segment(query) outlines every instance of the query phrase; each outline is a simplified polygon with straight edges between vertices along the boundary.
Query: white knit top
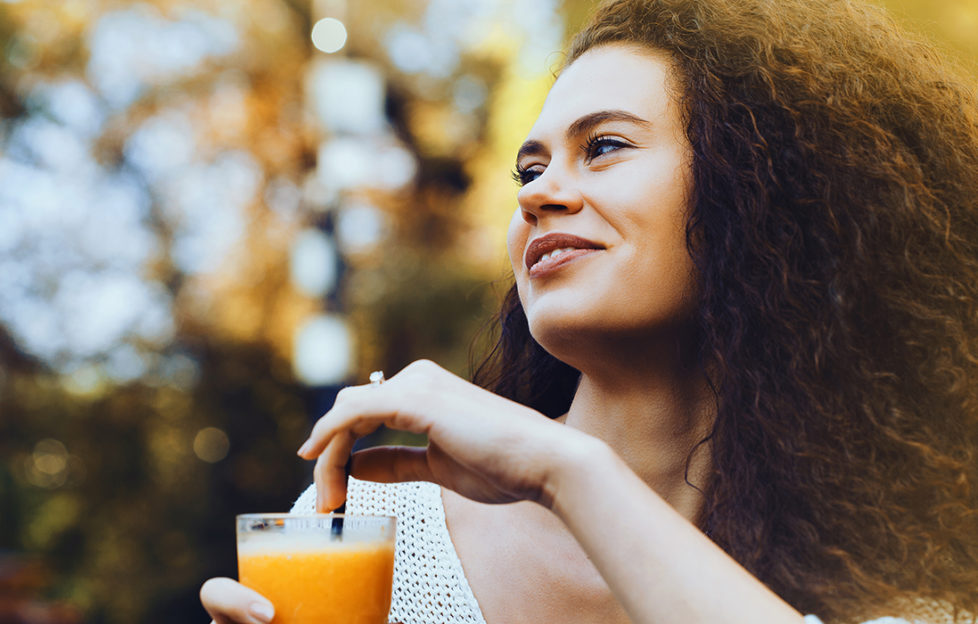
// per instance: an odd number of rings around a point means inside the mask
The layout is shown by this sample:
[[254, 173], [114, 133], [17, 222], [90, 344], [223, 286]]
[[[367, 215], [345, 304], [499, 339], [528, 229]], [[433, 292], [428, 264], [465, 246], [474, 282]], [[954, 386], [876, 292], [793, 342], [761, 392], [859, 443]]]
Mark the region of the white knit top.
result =
[[[349, 478], [346, 511], [352, 514], [396, 516], [397, 531], [392, 599], [389, 621], [405, 624], [486, 624], [478, 603], [469, 585], [449, 534], [439, 486], [426, 482], [413, 482], [397, 484], [385, 484], [362, 481]], [[291, 513], [314, 513], [316, 495], [314, 486], [309, 486], [295, 502]], [[905, 619], [886, 617], [863, 624], [912, 624]], [[822, 624], [817, 617], [809, 615], [805, 617], [805, 624]], [[935, 618], [931, 624], [936, 624], [944, 618]], [[927, 624], [920, 620], [914, 620], [913, 624]]]
[[[346, 511], [352, 514], [396, 516], [397, 521], [394, 575], [390, 621], [406, 624], [486, 624], [479, 606], [467, 581], [447, 528], [440, 486], [425, 482], [414, 482], [398, 484], [384, 484], [362, 481], [351, 478], [348, 484]], [[308, 487], [294, 504], [292, 513], [313, 513], [315, 509], [315, 487]]]

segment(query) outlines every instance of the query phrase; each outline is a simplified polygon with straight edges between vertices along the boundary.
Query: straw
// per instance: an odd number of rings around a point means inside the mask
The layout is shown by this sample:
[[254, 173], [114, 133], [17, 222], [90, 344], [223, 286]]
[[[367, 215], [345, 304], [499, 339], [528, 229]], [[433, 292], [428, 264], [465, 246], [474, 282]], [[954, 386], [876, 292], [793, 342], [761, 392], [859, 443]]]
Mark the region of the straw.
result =
[[[334, 540], [338, 540], [342, 537], [344, 522], [344, 517], [341, 515], [334, 515], [331, 521], [331, 538]], [[334, 514], [345, 514], [345, 502], [332, 512]]]

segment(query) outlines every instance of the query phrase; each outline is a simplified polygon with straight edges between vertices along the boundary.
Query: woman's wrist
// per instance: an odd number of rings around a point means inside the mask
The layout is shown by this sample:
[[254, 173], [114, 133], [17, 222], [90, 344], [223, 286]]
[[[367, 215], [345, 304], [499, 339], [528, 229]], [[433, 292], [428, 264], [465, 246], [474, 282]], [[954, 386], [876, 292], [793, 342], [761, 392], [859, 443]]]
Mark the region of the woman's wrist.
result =
[[605, 478], [614, 479], [614, 465], [620, 461], [614, 451], [603, 441], [597, 438], [575, 430], [569, 430], [568, 440], [555, 447], [551, 455], [552, 461], [546, 473], [539, 502], [563, 519], [566, 512], [586, 503], [587, 492], [591, 483]]

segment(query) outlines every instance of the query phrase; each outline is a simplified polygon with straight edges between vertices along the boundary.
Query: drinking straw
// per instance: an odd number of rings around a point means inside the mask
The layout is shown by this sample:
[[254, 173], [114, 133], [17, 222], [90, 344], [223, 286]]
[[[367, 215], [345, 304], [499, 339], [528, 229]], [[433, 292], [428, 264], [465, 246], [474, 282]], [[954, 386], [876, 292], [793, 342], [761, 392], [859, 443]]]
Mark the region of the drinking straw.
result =
[[333, 540], [337, 540], [341, 539], [343, 529], [344, 517], [341, 515], [345, 513], [345, 502], [331, 513], [340, 515], [334, 515], [331, 521], [331, 537]]

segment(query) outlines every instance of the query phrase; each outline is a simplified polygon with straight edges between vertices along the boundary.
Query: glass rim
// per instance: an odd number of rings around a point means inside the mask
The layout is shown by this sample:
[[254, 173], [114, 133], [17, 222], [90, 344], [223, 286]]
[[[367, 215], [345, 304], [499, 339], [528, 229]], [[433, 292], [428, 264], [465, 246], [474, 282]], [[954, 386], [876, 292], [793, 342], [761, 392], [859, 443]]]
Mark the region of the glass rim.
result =
[[351, 519], [356, 518], [369, 519], [381, 519], [396, 520], [396, 516], [375, 514], [337, 513], [300, 513], [296, 514], [284, 512], [259, 513], [251, 513], [237, 514], [235, 519], [258, 519], [263, 518], [279, 520], [280, 519], [317, 519], [338, 518]]

